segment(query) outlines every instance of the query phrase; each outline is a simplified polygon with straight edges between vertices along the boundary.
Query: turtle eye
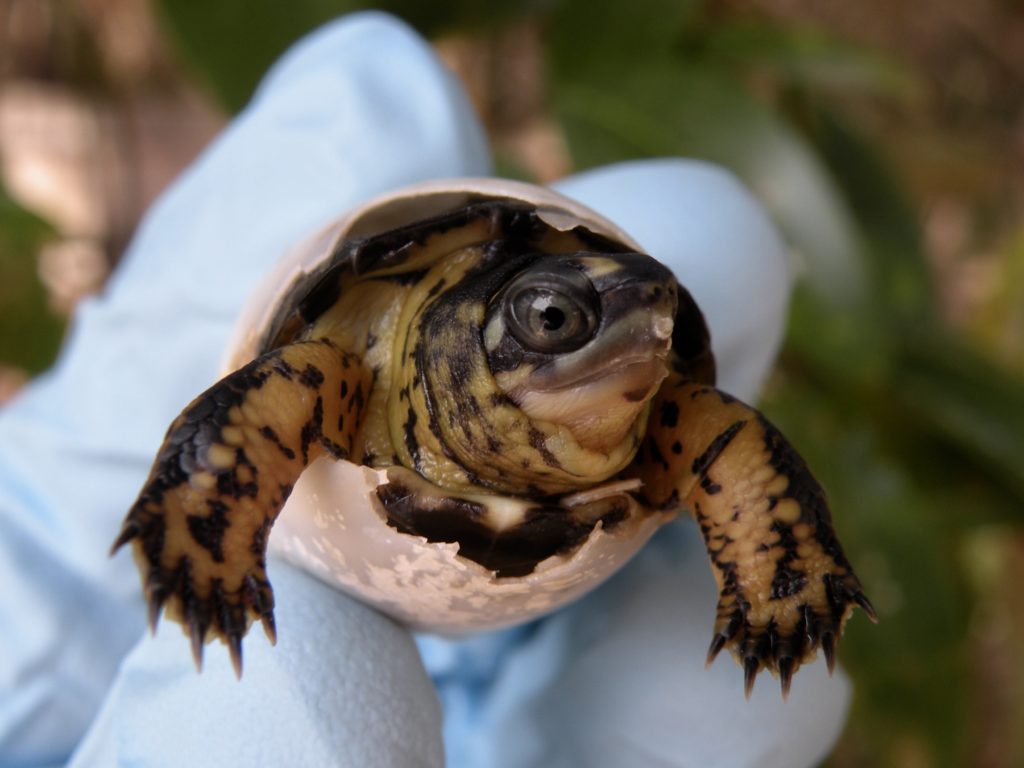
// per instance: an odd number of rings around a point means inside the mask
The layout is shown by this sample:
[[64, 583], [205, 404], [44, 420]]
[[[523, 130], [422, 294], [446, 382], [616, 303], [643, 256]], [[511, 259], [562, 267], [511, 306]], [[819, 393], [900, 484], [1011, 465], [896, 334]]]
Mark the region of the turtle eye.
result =
[[578, 270], [569, 269], [556, 272], [527, 272], [515, 279], [506, 293], [505, 312], [509, 328], [520, 343], [534, 351], [544, 353], [563, 353], [579, 349], [591, 338], [598, 324], [598, 298], [589, 280]]

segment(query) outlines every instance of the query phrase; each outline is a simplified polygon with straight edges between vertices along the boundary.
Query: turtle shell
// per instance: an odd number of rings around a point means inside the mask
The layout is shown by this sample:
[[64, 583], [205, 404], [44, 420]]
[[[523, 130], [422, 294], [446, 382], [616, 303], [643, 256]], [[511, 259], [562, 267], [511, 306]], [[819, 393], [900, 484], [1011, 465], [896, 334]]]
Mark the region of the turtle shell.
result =
[[[673, 513], [650, 510], [634, 500], [635, 481], [614, 481], [577, 495], [580, 502], [608, 497], [618, 511], [613, 524], [599, 522], [569, 547], [553, 553], [524, 575], [504, 576], [460, 554], [459, 544], [402, 532], [389, 520], [377, 489], [394, 480], [394, 469], [377, 469], [344, 460], [319, 459], [302, 473], [275, 527], [269, 546], [279, 556], [414, 628], [445, 633], [459, 633], [513, 625], [554, 610], [590, 590], [626, 563]], [[579, 203], [545, 188], [506, 180], [463, 179], [426, 183], [407, 188], [368, 203], [328, 225], [324, 230], [286, 254], [243, 310], [224, 362], [224, 371], [233, 371], [266, 351], [287, 343], [336, 300], [339, 273], [380, 267], [383, 259], [400, 260], [409, 225], [458, 227], [460, 213], [481, 205], [528, 212], [558, 231], [571, 231], [623, 251], [641, 251], [639, 245], [617, 226]], [[689, 296], [679, 302], [672, 346], [692, 378], [711, 383], [714, 373], [707, 326]], [[374, 237], [372, 254], [361, 246]]]

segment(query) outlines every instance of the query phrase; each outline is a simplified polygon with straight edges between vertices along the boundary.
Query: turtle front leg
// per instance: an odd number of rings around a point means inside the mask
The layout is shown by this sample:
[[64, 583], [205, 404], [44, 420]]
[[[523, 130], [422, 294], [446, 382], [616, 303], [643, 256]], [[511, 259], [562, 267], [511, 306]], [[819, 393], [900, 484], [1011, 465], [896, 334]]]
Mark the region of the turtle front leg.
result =
[[228, 645], [237, 674], [241, 675], [241, 640], [254, 619], [260, 619], [272, 643], [275, 639], [272, 590], [266, 574], [265, 554], [269, 531], [303, 469], [321, 454], [344, 459], [352, 452], [372, 377], [356, 356], [344, 352], [328, 339], [294, 343], [264, 355], [223, 379], [193, 401], [171, 425], [140, 495], [129, 512], [112, 551], [131, 541], [140, 572], [154, 630], [162, 607], [190, 634], [196, 665], [200, 668], [203, 644], [216, 636]]
[[677, 374], [669, 374], [653, 403], [646, 439], [636, 459], [635, 472], [644, 482], [643, 494], [651, 505], [662, 508], [687, 507], [699, 523], [719, 590], [717, 613], [708, 659], [709, 665], [723, 648], [728, 648], [744, 669], [746, 693], [750, 694], [757, 673], [764, 667], [780, 677], [784, 697], [788, 693], [793, 673], [822, 648], [831, 673], [836, 640], [855, 604], [861, 606], [873, 621], [876, 616], [837, 540], [823, 490], [792, 446], [761, 413], [712, 387], [687, 381]]

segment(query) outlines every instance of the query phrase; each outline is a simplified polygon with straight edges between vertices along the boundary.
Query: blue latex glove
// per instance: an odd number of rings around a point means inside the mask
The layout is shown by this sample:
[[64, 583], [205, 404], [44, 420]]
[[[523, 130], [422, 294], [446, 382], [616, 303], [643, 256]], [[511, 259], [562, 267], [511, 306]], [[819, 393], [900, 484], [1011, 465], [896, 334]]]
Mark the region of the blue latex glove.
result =
[[[153, 208], [104, 295], [79, 309], [60, 362], [0, 415], [0, 765], [148, 766], [263, 765], [442, 766], [487, 766], [808, 765], [821, 758], [841, 727], [849, 688], [841, 676], [828, 681], [820, 663], [800, 671], [786, 705], [775, 687], [761, 680], [750, 703], [743, 701], [741, 670], [723, 660], [705, 672], [703, 662], [713, 620], [715, 589], [689, 525], [670, 526], [625, 571], [575, 606], [530, 626], [456, 642], [413, 637], [394, 622], [281, 562], [271, 562], [280, 640], [273, 650], [258, 631], [246, 640], [246, 675], [236, 683], [225, 651], [210, 648], [202, 675], [195, 674], [186, 640], [175, 625], [163, 623], [156, 639], [143, 635], [144, 613], [135, 566], [128, 557], [106, 558], [107, 549], [142, 483], [168, 423], [188, 400], [215, 379], [220, 355], [244, 298], [286, 248], [342, 211], [379, 192], [422, 179], [488, 174], [490, 161], [479, 126], [456, 85], [416, 34], [382, 14], [360, 14], [323, 28], [288, 53], [268, 75], [249, 108]], [[561, 188], [615, 219], [656, 256], [671, 264], [708, 314], [725, 389], [750, 399], [767, 371], [781, 333], [789, 281], [779, 242], [758, 207], [728, 175], [703, 164], [667, 161], [614, 167], [565, 181]]]

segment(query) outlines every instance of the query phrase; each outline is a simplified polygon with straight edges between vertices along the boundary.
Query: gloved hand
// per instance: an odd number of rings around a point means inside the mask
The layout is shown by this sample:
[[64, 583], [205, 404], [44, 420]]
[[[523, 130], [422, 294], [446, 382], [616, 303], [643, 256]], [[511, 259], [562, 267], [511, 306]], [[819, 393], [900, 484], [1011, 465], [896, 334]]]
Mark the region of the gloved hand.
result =
[[[78, 310], [59, 363], [0, 414], [0, 765], [150, 766], [261, 765], [443, 766], [488, 766], [809, 765], [821, 758], [839, 732], [849, 693], [843, 676], [828, 680], [821, 663], [800, 670], [788, 703], [764, 680], [744, 702], [741, 671], [727, 661], [702, 669], [714, 614], [715, 588], [691, 524], [669, 526], [623, 572], [575, 606], [526, 627], [455, 641], [411, 637], [403, 627], [284, 563], [271, 561], [280, 641], [272, 650], [258, 631], [247, 637], [245, 678], [236, 683], [226, 651], [211, 647], [201, 676], [193, 669], [188, 643], [174, 624], [162, 623], [156, 638], [143, 637], [144, 613], [135, 565], [125, 555], [109, 560], [107, 550], [143, 481], [168, 424], [190, 398], [217, 378], [219, 357], [244, 298], [286, 248], [343, 211], [378, 193], [418, 180], [489, 173], [490, 162], [480, 128], [457, 86], [415, 34], [387, 15], [368, 13], [345, 18], [308, 37], [274, 66], [246, 111], [152, 209], [104, 294]], [[677, 272], [707, 314], [724, 389], [751, 400], [767, 371], [781, 335], [790, 281], [779, 242], [758, 206], [728, 174], [702, 163], [659, 161], [612, 167], [566, 180], [559, 188], [612, 218]]]

